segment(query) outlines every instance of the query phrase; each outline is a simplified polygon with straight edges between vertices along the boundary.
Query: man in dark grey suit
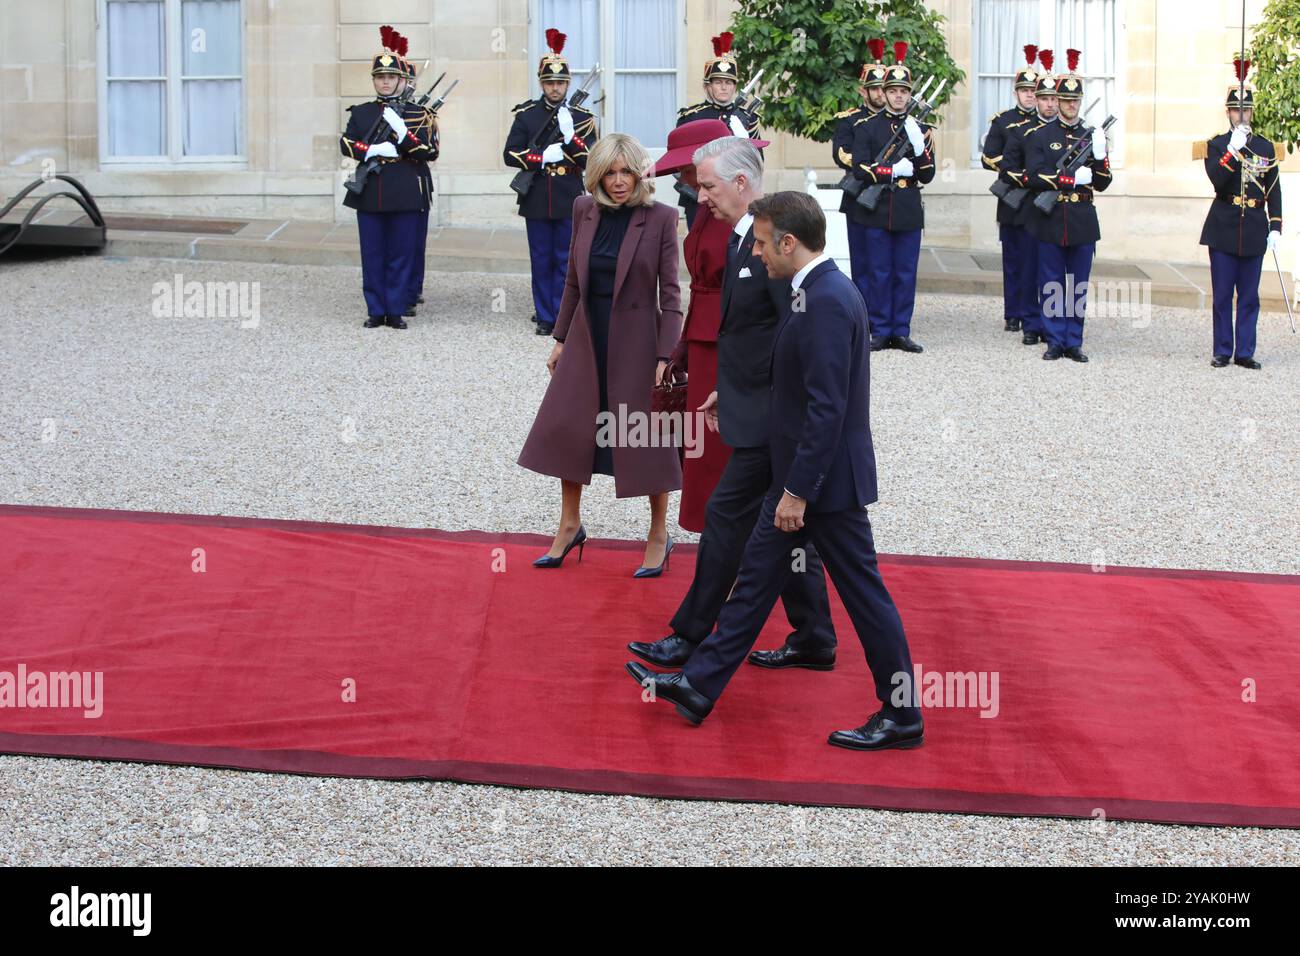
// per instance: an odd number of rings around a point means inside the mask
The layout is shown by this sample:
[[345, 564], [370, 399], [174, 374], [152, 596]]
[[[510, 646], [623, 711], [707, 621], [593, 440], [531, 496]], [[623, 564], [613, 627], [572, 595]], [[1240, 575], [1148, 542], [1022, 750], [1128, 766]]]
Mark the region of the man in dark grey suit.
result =
[[792, 304], [777, 334], [772, 357], [771, 441], [772, 484], [747, 544], [733, 594], [722, 609], [716, 631], [696, 650], [679, 674], [654, 674], [635, 661], [626, 668], [638, 683], [675, 704], [678, 712], [696, 725], [706, 718], [757, 638], [790, 575], [791, 555], [811, 542], [817, 546], [863, 646], [881, 707], [862, 726], [830, 734], [830, 744], [860, 750], [919, 747], [924, 741], [923, 722], [913, 682], [913, 665], [900, 617], [879, 572], [866, 507], [877, 500], [875, 462], [869, 422], [869, 336], [866, 310], [858, 290], [825, 253], [825, 217], [815, 199], [803, 193], [781, 192], [752, 204], [756, 245], [773, 276], [791, 277]]
[[[681, 667], [712, 630], [737, 575], [745, 543], [754, 526], [771, 479], [769, 403], [772, 348], [780, 321], [789, 305], [789, 278], [770, 279], [761, 257], [755, 254], [750, 203], [762, 197], [762, 159], [758, 149], [745, 137], [724, 137], [703, 145], [693, 154], [701, 203], [710, 214], [733, 224], [721, 304], [722, 315], [718, 339], [718, 386], [703, 407], [708, 425], [734, 450], [708, 503], [692, 584], [671, 622], [672, 634], [656, 642], [630, 642], [628, 649], [646, 662], [665, 668]], [[750, 662], [768, 668], [802, 667], [825, 671], [834, 667], [836, 643], [821, 560], [811, 546], [781, 593], [792, 631], [781, 649], [753, 652]]]

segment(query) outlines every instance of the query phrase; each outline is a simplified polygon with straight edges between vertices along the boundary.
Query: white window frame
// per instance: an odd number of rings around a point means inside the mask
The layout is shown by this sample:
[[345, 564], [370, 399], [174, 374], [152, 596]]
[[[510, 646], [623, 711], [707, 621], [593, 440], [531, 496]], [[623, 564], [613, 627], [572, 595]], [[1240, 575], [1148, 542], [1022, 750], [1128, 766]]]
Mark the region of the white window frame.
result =
[[[688, 98], [688, 77], [694, 73], [686, 65], [686, 0], [676, 0], [674, 18], [676, 25], [676, 68], [614, 68], [616, 41], [613, 26], [616, 8], [616, 0], [598, 0], [600, 30], [599, 61], [601, 65], [600, 92], [604, 99], [596, 113], [600, 133], [619, 129], [616, 93], [618, 77], [623, 74], [675, 74], [677, 103], [681, 105], [696, 101]], [[545, 53], [544, 28], [555, 24], [539, 25], [537, 19], [537, 1], [529, 0], [530, 72], [535, 72], [535, 65]], [[579, 86], [592, 64], [576, 64], [570, 61], [572, 90]], [[655, 144], [643, 144], [651, 156], [656, 158], [666, 152], [666, 147]], [[540, 82], [534, 74], [529, 82], [533, 97], [541, 96]], [[588, 29], [590, 24], [560, 26], [562, 32], [571, 33], [578, 29]]]
[[[108, 4], [132, 0], [97, 0], [96, 5], [99, 158], [101, 167], [127, 166], [138, 169], [182, 167], [200, 169], [247, 168], [247, 143], [248, 91], [246, 31], [248, 7], [247, 0], [241, 0], [239, 36], [241, 75], [183, 76], [181, 0], [162, 0], [164, 7], [165, 111], [167, 154], [155, 156], [115, 156], [109, 154], [108, 133]], [[231, 155], [183, 155], [183, 81], [189, 79], [236, 79], [240, 81], [241, 111], [240, 140], [245, 152]], [[134, 77], [114, 77], [113, 80], [128, 80]]]
[[[1119, 110], [1116, 114], [1117, 121], [1110, 133], [1110, 157], [1113, 168], [1123, 168], [1122, 134], [1125, 126], [1122, 108], [1126, 102], [1125, 63], [1125, 48], [1121, 41], [1125, 33], [1127, 8], [1126, 0], [1115, 0], [1117, 28], [1115, 32], [1115, 73], [1085, 74], [1085, 100], [1080, 108], [1085, 110], [1095, 96], [1087, 95], [1087, 82], [1093, 80], [1113, 80], [1115, 90], [1112, 107]], [[972, 62], [971, 82], [967, 89], [972, 90], [970, 110], [972, 134], [970, 168], [982, 168], [981, 146], [988, 127], [988, 115], [978, 115], [980, 105], [977, 91], [981, 79], [1003, 79], [1006, 84], [1007, 95], [1006, 110], [1014, 105], [1013, 85], [1015, 72], [985, 71], [978, 69], [982, 64]], [[1053, 50], [1057, 74], [1064, 72], [1067, 66], [1065, 50], [1069, 43], [1058, 49], [1049, 43], [1057, 34], [1057, 0], [1038, 0], [1040, 8], [1039, 44]], [[982, 23], [981, 0], [972, 0], [972, 51], [979, 51]], [[1104, 115], [1089, 116], [1089, 124], [1099, 126], [1105, 119]]]

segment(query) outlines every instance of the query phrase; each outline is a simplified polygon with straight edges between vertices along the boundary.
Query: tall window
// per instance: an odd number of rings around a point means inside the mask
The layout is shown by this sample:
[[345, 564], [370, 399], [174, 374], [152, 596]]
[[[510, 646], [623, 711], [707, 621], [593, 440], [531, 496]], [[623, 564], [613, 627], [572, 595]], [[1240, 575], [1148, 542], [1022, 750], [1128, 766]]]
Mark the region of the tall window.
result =
[[1098, 97], [1100, 101], [1087, 119], [1088, 125], [1099, 125], [1112, 112], [1119, 120], [1110, 133], [1113, 162], [1122, 163], [1121, 138], [1122, 121], [1117, 58], [1117, 51], [1122, 28], [1118, 0], [974, 0], [973, 11], [974, 86], [972, 92], [972, 131], [971, 164], [977, 166], [990, 116], [1014, 106], [1012, 87], [1015, 72], [1024, 64], [1023, 46], [1030, 43], [1052, 50], [1055, 56], [1055, 73], [1066, 71], [1066, 49], [1075, 48], [1083, 51], [1079, 69], [1085, 80], [1084, 110]]
[[654, 152], [662, 152], [667, 132], [675, 125], [681, 90], [679, 67], [682, 56], [683, 0], [533, 0], [531, 7], [532, 68], [546, 51], [545, 30], [553, 26], [568, 35], [564, 52], [573, 75], [571, 89], [576, 89], [594, 63], [601, 64], [601, 74], [586, 105], [596, 113], [601, 133], [617, 131], [629, 133]]
[[238, 161], [244, 157], [242, 47], [243, 13], [241, 0], [99, 0], [100, 106], [101, 159], [110, 162]]

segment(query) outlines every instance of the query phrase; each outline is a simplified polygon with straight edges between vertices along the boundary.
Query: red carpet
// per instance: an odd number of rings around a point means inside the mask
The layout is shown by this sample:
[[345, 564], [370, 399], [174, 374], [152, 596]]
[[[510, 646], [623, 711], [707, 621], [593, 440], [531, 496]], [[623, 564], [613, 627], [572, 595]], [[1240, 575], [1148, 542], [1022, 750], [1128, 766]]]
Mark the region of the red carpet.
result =
[[[1215, 824], [1300, 827], [1300, 577], [1082, 567], [962, 559], [885, 558], [883, 573], [901, 609], [916, 661], [927, 672], [998, 672], [998, 716], [982, 719], [975, 707], [929, 707], [924, 749], [863, 755], [827, 746], [828, 731], [859, 724], [874, 708], [862, 652], [837, 601], [841, 659], [834, 673], [771, 672], [744, 665], [709, 721], [693, 729], [664, 702], [646, 704], [623, 668], [628, 640], [658, 638], [690, 578], [692, 552], [681, 547], [665, 579], [633, 581], [640, 543], [594, 541], [582, 562], [546, 573], [528, 566], [547, 543], [536, 536], [459, 533], [259, 520], [0, 506], [0, 752], [163, 762], [336, 775], [431, 778], [614, 793], [985, 813], [1051, 815]], [[61, 671], [103, 672], [102, 716], [87, 719], [82, 709], [17, 707], [14, 689], [21, 664], [28, 676]], [[758, 646], [777, 646], [786, 632], [778, 611]], [[206, 572], [190, 569], [198, 548], [205, 551]], [[1246, 680], [1254, 681], [1257, 702], [1242, 702]], [[348, 679], [356, 682], [355, 703], [342, 700]]]

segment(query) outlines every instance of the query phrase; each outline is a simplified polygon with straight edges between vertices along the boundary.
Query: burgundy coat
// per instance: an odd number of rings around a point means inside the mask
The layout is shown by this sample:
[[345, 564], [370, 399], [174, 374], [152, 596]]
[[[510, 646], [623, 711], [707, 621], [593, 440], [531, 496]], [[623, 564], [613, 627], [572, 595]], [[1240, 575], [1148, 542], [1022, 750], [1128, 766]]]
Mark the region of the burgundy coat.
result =
[[[621, 404], [648, 417], [658, 356], [671, 356], [683, 326], [678, 275], [677, 208], [656, 202], [633, 211], [618, 256], [607, 355], [607, 386], [610, 411], [617, 415]], [[595, 356], [586, 308], [590, 253], [601, 210], [592, 197], [584, 194], [574, 202], [572, 240], [565, 288], [553, 335], [565, 345], [517, 463], [538, 473], [589, 485], [595, 453], [599, 390]], [[671, 447], [623, 447], [616, 443], [612, 451], [616, 497], [623, 498], [667, 492], [681, 488], [682, 474], [678, 449]]]

